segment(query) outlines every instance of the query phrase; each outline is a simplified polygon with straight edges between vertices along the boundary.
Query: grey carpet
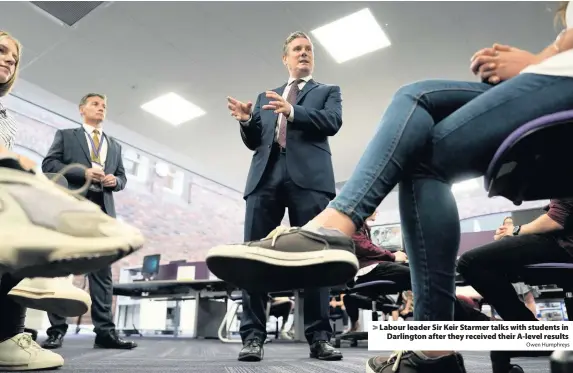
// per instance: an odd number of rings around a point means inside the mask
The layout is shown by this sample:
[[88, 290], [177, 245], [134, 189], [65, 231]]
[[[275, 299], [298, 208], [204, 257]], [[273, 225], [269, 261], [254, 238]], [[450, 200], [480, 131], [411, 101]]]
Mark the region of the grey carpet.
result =
[[[356, 348], [342, 347], [344, 359], [338, 362], [323, 362], [308, 358], [308, 347], [299, 343], [282, 343], [274, 342], [265, 345], [265, 359], [259, 363], [241, 363], [236, 360], [240, 345], [236, 344], [225, 344], [212, 340], [199, 340], [163, 338], [133, 338], [140, 346], [132, 351], [102, 350], [92, 348], [93, 337], [88, 335], [69, 335], [65, 339], [63, 348], [56, 351], [64, 356], [66, 363], [58, 372], [78, 372], [101, 373], [130, 372], [159, 373], [182, 372], [223, 373], [317, 373], [334, 372], [338, 373], [357, 372], [364, 372], [367, 358], [378, 353], [369, 352], [365, 345]], [[466, 352], [464, 355], [468, 373], [486, 373], [491, 372], [488, 354], [484, 352]], [[528, 359], [515, 359], [516, 363], [520, 364], [526, 373], [549, 373], [547, 358], [530, 358]], [[40, 336], [39, 343], [44, 339]]]

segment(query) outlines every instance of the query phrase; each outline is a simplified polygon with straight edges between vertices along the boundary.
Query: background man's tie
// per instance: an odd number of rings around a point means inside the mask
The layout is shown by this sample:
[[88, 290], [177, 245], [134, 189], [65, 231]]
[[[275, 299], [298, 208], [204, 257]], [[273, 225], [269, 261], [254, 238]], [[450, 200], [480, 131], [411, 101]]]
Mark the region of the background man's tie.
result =
[[98, 162], [96, 163], [101, 164], [100, 156], [98, 153], [96, 156], [95, 152], [99, 149], [100, 145], [99, 131], [97, 129], [93, 131], [92, 136], [94, 148], [91, 152], [91, 157], [93, 162]]

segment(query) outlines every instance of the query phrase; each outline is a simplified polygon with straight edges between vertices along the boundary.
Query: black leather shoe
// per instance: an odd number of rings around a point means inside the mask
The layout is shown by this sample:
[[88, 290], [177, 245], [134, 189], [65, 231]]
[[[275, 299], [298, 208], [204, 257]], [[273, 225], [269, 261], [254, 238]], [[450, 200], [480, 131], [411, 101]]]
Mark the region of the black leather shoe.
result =
[[136, 342], [124, 340], [120, 338], [115, 330], [113, 330], [108, 333], [96, 335], [94, 344], [94, 348], [113, 349], [125, 349], [129, 350], [137, 347]]
[[334, 348], [329, 342], [325, 341], [317, 341], [310, 346], [310, 357], [315, 358], [321, 360], [327, 360], [331, 361], [336, 360], [341, 360], [343, 357], [342, 353]]
[[47, 340], [46, 340], [42, 343], [41, 347], [45, 349], [57, 349], [62, 347], [64, 335], [59, 333], [54, 333], [56, 334], [49, 335]]
[[240, 361], [246, 361], [253, 362], [262, 360], [264, 355], [263, 342], [258, 339], [253, 339], [245, 342], [245, 343], [239, 354], [238, 359]]

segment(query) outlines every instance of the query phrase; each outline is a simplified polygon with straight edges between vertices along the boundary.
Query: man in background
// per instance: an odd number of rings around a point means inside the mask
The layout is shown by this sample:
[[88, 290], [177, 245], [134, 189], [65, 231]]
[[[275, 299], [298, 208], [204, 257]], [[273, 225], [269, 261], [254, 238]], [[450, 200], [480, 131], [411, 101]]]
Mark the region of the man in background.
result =
[[[57, 131], [50, 149], [42, 164], [42, 170], [46, 173], [60, 173], [67, 165], [78, 163], [89, 167], [84, 171], [78, 168], [69, 170], [65, 175], [70, 189], [80, 189], [85, 183], [87, 177], [91, 177], [92, 182], [84, 197], [101, 207], [102, 211], [115, 219], [116, 215], [113, 193], [124, 189], [127, 181], [121, 156], [121, 145], [104, 133], [102, 124], [105, 119], [107, 103], [106, 96], [96, 93], [89, 93], [82, 98], [79, 105], [79, 110], [83, 120], [82, 127]], [[92, 302], [91, 315], [96, 335], [94, 348], [131, 349], [137, 347], [136, 343], [120, 339], [113, 323], [112, 308], [113, 285], [111, 267], [107, 267], [88, 274], [89, 290]], [[60, 348], [68, 328], [66, 318], [60, 315], [48, 314], [52, 326], [47, 330], [48, 338], [41, 346], [45, 348]], [[86, 220], [86, 225], [94, 223]]]

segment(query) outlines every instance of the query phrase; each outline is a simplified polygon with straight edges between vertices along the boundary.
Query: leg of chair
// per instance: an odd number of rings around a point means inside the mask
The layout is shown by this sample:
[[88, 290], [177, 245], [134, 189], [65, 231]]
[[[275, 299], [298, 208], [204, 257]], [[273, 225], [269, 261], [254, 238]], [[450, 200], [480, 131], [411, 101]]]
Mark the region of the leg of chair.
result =
[[565, 306], [567, 313], [568, 319], [570, 322], [573, 318], [573, 289], [564, 289], [565, 291], [565, 296], [564, 300]]
[[376, 304], [377, 303], [376, 300], [373, 300], [372, 303], [372, 321], [378, 321], [378, 314]]
[[551, 356], [551, 373], [569, 373], [573, 371], [573, 351], [555, 351]]
[[223, 319], [218, 331], [218, 336], [221, 341], [225, 343], [237, 343], [242, 342], [239, 340], [234, 340], [229, 337], [229, 332], [230, 326], [234, 320], [236, 316], [238, 309], [241, 303], [237, 301], [232, 304], [231, 307]]

